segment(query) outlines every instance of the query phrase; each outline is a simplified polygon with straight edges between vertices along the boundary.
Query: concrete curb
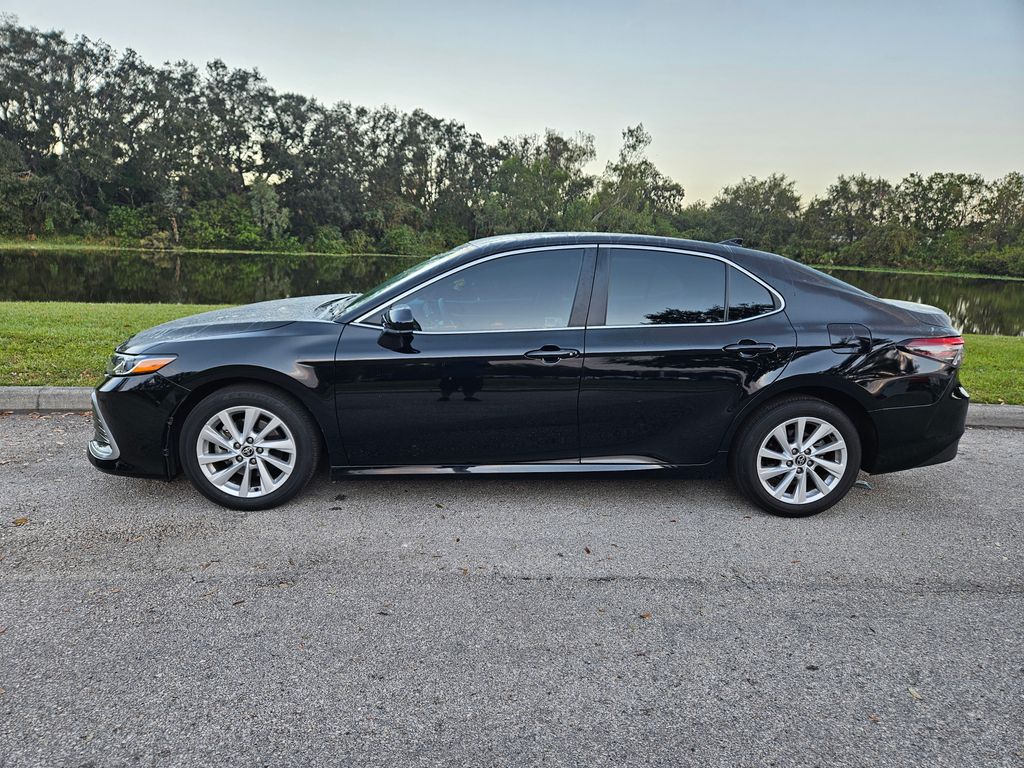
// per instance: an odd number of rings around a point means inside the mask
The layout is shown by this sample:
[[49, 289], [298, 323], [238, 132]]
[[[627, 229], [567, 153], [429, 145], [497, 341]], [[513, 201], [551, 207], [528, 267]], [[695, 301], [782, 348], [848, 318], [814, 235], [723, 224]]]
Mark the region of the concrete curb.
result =
[[[2, 386], [0, 390], [0, 411], [27, 412], [73, 412], [90, 410], [92, 388], [80, 387]], [[971, 427], [1024, 429], [1024, 406], [1002, 405], [970, 404], [966, 424]]]
[[970, 427], [1007, 428], [1024, 429], [1024, 406], [1014, 405], [1000, 405], [970, 404], [966, 423]]
[[91, 409], [91, 399], [92, 387], [2, 386], [0, 390], [0, 411], [31, 412], [62, 411], [60, 412], [86, 411]]

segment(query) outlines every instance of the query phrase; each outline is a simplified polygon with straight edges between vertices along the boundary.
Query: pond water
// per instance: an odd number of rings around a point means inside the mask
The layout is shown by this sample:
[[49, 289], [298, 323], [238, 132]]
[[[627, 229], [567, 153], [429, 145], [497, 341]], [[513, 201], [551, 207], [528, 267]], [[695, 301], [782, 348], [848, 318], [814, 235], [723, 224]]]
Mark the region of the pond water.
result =
[[[361, 292], [417, 262], [419, 258], [378, 255], [338, 256], [108, 252], [38, 252], [0, 251], [0, 300], [76, 301], [89, 302], [244, 303], [290, 296], [340, 292]], [[1024, 336], [1024, 282], [938, 276], [866, 272], [836, 268], [830, 273], [877, 296], [921, 302], [943, 308], [965, 332]]]
[[942, 309], [952, 318], [954, 325], [964, 332], [999, 335], [1024, 335], [1024, 281], [909, 274], [894, 272], [871, 272], [843, 269], [828, 269], [834, 276], [879, 297], [907, 300], [936, 306]]
[[238, 304], [295, 296], [364, 291], [421, 260], [417, 257], [316, 255], [258, 255], [241, 253], [203, 254], [162, 252], [30, 252], [0, 252], [0, 300], [100, 302], [188, 303]]

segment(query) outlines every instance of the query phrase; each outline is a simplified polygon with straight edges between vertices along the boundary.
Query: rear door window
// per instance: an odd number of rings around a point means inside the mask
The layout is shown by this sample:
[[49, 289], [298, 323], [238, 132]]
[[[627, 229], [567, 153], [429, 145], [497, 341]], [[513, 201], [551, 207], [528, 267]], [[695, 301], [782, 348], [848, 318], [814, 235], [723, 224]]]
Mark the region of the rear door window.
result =
[[606, 326], [623, 326], [677, 324], [698, 324], [720, 322], [725, 319], [725, 300], [726, 264], [715, 259], [674, 252], [642, 249], [612, 248], [609, 253], [609, 278]]

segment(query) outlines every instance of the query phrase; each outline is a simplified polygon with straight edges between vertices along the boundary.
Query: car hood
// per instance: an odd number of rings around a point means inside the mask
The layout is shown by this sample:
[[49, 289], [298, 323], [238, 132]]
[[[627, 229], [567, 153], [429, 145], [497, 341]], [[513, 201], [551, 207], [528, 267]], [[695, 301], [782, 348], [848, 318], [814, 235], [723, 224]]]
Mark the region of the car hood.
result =
[[118, 347], [118, 352], [138, 353], [155, 344], [184, 340], [221, 337], [267, 330], [283, 326], [298, 320], [326, 319], [324, 313], [316, 310], [337, 299], [344, 298], [350, 294], [330, 294], [268, 301], [206, 312], [174, 320], [137, 333]]

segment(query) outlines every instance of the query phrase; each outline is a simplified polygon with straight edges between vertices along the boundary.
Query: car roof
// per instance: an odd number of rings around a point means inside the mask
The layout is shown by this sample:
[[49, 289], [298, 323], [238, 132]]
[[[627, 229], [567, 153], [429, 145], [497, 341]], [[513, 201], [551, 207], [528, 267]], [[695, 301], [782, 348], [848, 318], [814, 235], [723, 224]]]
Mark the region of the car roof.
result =
[[474, 257], [511, 249], [522, 249], [548, 246], [581, 244], [612, 245], [640, 245], [691, 250], [725, 256], [733, 251], [732, 247], [723, 243], [714, 243], [662, 236], [605, 232], [539, 232], [498, 235], [474, 240], [467, 244]]

